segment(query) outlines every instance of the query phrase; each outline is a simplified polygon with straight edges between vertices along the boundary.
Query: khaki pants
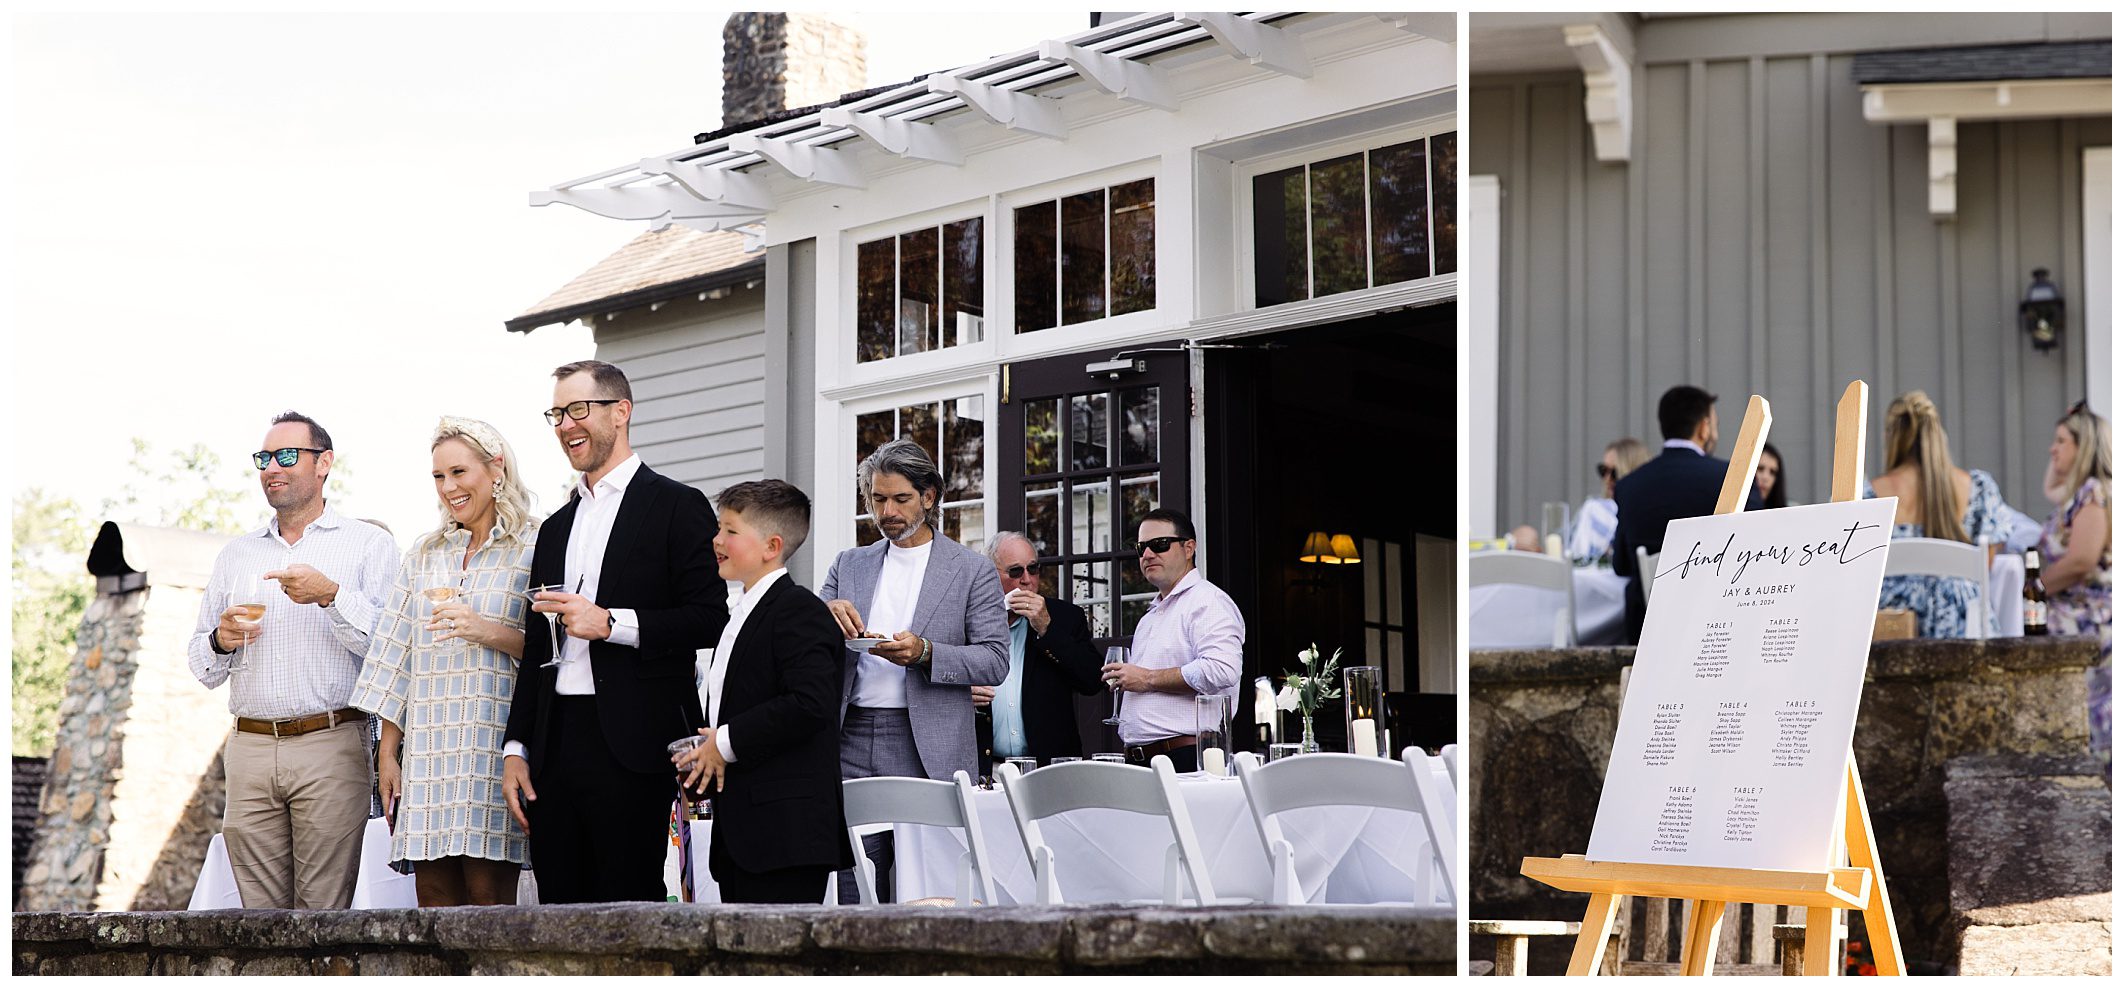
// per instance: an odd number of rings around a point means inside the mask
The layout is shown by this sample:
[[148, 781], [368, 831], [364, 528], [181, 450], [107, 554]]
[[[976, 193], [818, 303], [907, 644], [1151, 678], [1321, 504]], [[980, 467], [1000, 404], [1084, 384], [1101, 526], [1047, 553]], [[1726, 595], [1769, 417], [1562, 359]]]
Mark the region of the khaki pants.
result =
[[222, 830], [236, 885], [245, 908], [346, 909], [350, 905], [356, 884], [371, 785], [365, 722], [357, 720], [290, 739], [233, 731], [223, 750], [228, 795]]

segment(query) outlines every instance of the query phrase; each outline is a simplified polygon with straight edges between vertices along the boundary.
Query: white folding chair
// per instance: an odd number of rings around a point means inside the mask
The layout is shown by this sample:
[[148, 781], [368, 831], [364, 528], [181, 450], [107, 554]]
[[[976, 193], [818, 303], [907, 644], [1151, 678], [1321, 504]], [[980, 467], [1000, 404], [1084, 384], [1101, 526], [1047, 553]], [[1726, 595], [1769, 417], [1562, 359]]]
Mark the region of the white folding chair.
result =
[[1445, 766], [1446, 776], [1456, 793], [1463, 788], [1460, 781], [1461, 768], [1458, 744], [1448, 744], [1441, 749], [1439, 760]]
[[[1289, 810], [1325, 806], [1364, 806], [1412, 812], [1422, 818], [1430, 841], [1429, 860], [1411, 863], [1416, 885], [1412, 905], [1456, 904], [1460, 884], [1450, 788], [1436, 776], [1443, 768], [1418, 748], [1410, 747], [1399, 762], [1374, 757], [1334, 753], [1309, 754], [1264, 765], [1250, 752], [1235, 756], [1239, 777], [1270, 866], [1273, 903], [1291, 905], [1305, 904], [1305, 895], [1297, 880], [1294, 846], [1285, 838], [1275, 815]], [[1435, 874], [1445, 886], [1434, 892], [1430, 879]]]
[[879, 777], [844, 780], [843, 786], [844, 818], [856, 862], [855, 873], [862, 904], [878, 905], [875, 868], [864, 852], [862, 835], [879, 825], [899, 823], [958, 828], [964, 831], [969, 850], [961, 857], [957, 885], [957, 906], [998, 903], [979, 820], [972, 801], [973, 787], [965, 771], [954, 772], [954, 783], [907, 777]]
[[1521, 585], [1562, 592], [1564, 604], [1554, 618], [1553, 646], [1568, 647], [1576, 644], [1575, 596], [1571, 568], [1568, 562], [1537, 553], [1504, 550], [1472, 553], [1469, 558], [1469, 582], [1471, 587], [1495, 584]]
[[1182, 880], [1193, 890], [1192, 903], [1203, 906], [1219, 902], [1169, 758], [1155, 755], [1149, 768], [1095, 761], [1053, 765], [1022, 775], [1008, 763], [996, 769], [1033, 870], [1036, 904], [1063, 905], [1054, 853], [1041, 832], [1039, 821], [1067, 811], [1098, 808], [1116, 809], [1165, 818], [1174, 838], [1165, 855], [1163, 902], [1169, 905], [1183, 904]]
[[1927, 538], [1891, 539], [1884, 576], [1911, 575], [1955, 577], [1972, 581], [1978, 591], [1965, 614], [1965, 628], [1970, 638], [1992, 638], [1988, 590], [1989, 572], [1985, 551], [1982, 547], [1957, 541]]
[[1659, 553], [1647, 553], [1644, 547], [1638, 546], [1634, 549], [1637, 561], [1638, 587], [1642, 602], [1648, 605], [1654, 579], [1658, 571]]

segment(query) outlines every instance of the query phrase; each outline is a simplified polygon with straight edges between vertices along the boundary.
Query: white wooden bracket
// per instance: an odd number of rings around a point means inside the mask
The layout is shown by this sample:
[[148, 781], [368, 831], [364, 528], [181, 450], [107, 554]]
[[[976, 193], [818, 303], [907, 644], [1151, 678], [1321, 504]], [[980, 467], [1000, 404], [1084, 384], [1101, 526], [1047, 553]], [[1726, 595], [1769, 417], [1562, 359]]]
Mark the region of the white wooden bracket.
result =
[[1604, 162], [1628, 162], [1630, 158], [1632, 119], [1632, 87], [1633, 69], [1629, 60], [1599, 26], [1592, 24], [1577, 24], [1563, 27], [1564, 39], [1582, 67], [1586, 92], [1585, 101], [1587, 121], [1593, 132], [1596, 158]]
[[1957, 118], [1944, 116], [1930, 118], [1927, 123], [1929, 203], [1929, 211], [1936, 218], [1951, 218], [1957, 210], [1956, 186], [1957, 170]]
[[775, 203], [763, 180], [757, 177], [733, 170], [707, 167], [690, 161], [679, 161], [667, 158], [644, 158], [637, 165], [643, 172], [668, 176], [702, 199], [754, 212], [773, 210]]
[[1065, 140], [1069, 131], [1054, 101], [945, 74], [927, 76], [926, 84], [930, 92], [957, 96], [978, 115], [999, 126], [1056, 140]]
[[828, 107], [821, 111], [820, 120], [825, 125], [850, 129], [889, 154], [956, 166], [964, 164], [964, 154], [954, 139], [934, 125], [875, 114], [861, 113], [842, 107]]
[[1443, 12], [1396, 12], [1375, 14], [1377, 18], [1404, 32], [1452, 44], [1457, 44], [1457, 14], [1451, 11]]
[[1177, 12], [1172, 15], [1175, 22], [1199, 25], [1229, 54], [1253, 65], [1298, 78], [1311, 78], [1312, 67], [1301, 43], [1288, 32], [1229, 13], [1193, 12]]
[[1038, 48], [1041, 57], [1068, 64], [1082, 77], [1107, 94], [1136, 103], [1169, 111], [1177, 111], [1180, 103], [1172, 91], [1166, 72], [1158, 67], [1054, 40], [1043, 40]]
[[834, 149], [798, 144], [789, 140], [766, 138], [751, 134], [735, 134], [728, 139], [728, 146], [734, 151], [757, 154], [797, 179], [857, 189], [866, 188], [867, 181], [850, 153]]
[[730, 204], [703, 201], [677, 185], [660, 184], [613, 188], [599, 188], [535, 191], [530, 194], [530, 206], [565, 204], [614, 219], [643, 220], [664, 224], [673, 219], [719, 219], [758, 215], [758, 211]]

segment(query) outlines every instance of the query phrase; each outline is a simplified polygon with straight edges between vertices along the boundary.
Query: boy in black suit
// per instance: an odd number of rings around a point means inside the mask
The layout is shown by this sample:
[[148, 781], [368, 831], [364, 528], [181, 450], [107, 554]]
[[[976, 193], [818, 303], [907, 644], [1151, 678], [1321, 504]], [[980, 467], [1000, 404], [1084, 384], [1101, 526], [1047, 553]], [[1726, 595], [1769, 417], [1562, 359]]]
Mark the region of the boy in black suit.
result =
[[808, 533], [811, 506], [803, 492], [781, 480], [735, 484], [718, 494], [719, 532], [713, 543], [720, 576], [745, 586], [710, 665], [707, 742], [673, 758], [689, 790], [712, 792], [716, 811], [709, 865], [726, 903], [816, 903], [822, 899], [829, 874], [854, 865], [843, 822], [837, 713], [846, 652], [837, 623], [822, 600], [788, 578], [784, 560], [801, 546]]

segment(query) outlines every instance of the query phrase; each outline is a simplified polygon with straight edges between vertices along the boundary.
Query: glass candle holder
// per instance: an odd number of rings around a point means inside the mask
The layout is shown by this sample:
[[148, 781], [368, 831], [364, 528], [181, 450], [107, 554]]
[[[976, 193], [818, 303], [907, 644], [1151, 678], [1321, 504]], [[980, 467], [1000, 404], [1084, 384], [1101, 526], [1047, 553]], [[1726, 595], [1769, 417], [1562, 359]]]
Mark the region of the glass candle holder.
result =
[[1205, 776], [1220, 777], [1226, 775], [1230, 743], [1230, 711], [1227, 699], [1222, 693], [1195, 696], [1199, 765]]
[[1343, 692], [1347, 732], [1351, 753], [1369, 757], [1392, 757], [1384, 736], [1385, 726], [1382, 671], [1378, 666], [1354, 666], [1343, 669]]

